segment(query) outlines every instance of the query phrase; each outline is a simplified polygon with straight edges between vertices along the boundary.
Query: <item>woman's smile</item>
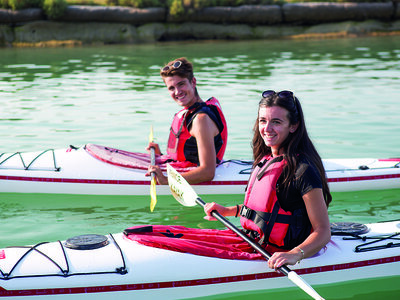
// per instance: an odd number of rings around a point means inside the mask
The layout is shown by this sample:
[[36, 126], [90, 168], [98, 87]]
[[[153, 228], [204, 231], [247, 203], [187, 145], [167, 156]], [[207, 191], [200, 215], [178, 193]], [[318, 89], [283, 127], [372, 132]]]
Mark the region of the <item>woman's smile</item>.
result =
[[290, 133], [292, 129], [292, 127], [288, 118], [288, 111], [281, 107], [275, 106], [270, 107], [261, 107], [259, 110], [259, 116], [258, 120], [259, 124], [259, 131], [266, 145], [271, 148], [273, 155], [279, 155], [279, 149], [282, 144], [286, 139]]

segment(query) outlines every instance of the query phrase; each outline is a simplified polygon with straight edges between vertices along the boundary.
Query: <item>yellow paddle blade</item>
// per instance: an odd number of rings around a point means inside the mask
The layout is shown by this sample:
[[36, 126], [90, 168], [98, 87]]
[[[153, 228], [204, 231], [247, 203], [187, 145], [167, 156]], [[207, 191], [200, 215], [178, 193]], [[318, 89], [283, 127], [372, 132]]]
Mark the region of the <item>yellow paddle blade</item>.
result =
[[153, 132], [153, 126], [151, 126], [150, 131], [149, 138], [149, 142], [152, 143], [154, 139]]
[[[152, 172], [151, 178], [150, 197], [151, 195], [150, 210], [152, 213], [154, 209], [157, 202], [156, 193], [156, 179], [154, 174]], [[155, 151], [153, 146], [150, 150], [151, 156], [151, 164], [154, 165], [155, 165]], [[153, 141], [153, 126], [151, 126], [150, 131], [149, 138], [149, 142], [152, 143]]]
[[150, 195], [151, 197], [150, 210], [152, 213], [155, 207], [157, 202], [156, 193], [156, 180], [154, 176], [153, 176], [151, 182]]

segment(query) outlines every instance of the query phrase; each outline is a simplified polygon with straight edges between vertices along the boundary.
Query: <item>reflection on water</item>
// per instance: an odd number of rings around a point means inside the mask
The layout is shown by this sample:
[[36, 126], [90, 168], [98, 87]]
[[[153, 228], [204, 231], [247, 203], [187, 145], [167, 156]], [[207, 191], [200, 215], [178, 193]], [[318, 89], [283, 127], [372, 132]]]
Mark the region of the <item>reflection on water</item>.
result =
[[400, 111], [395, 95], [399, 94], [400, 60], [400, 37], [381, 37], [376, 38], [311, 41], [280, 41], [169, 43], [149, 45], [119, 45], [99, 47], [43, 49], [0, 49], [0, 96], [3, 101], [0, 125], [10, 129], [1, 133], [3, 151], [42, 149], [41, 147], [64, 147], [67, 143], [79, 145], [91, 142], [106, 144], [129, 150], [141, 150], [146, 144], [142, 129], [154, 126], [157, 140], [165, 146], [168, 126], [177, 106], [170, 99], [159, 76], [159, 68], [172, 58], [185, 56], [194, 61], [200, 95], [204, 98], [215, 96], [220, 99], [230, 127], [230, 138], [227, 150], [228, 157], [241, 158], [250, 156], [249, 138], [260, 93], [264, 89], [293, 89], [302, 102], [306, 116], [309, 130], [323, 157], [357, 157], [361, 156], [384, 157], [396, 156], [399, 142], [388, 138], [396, 135], [400, 127], [397, 117]]
[[[16, 244], [27, 244], [39, 241], [65, 239], [75, 235], [91, 233], [101, 234], [119, 232], [133, 225], [149, 224], [180, 225], [188, 227], [211, 228], [224, 229], [223, 225], [218, 222], [212, 222], [204, 220], [204, 212], [199, 206], [193, 207], [185, 207], [180, 204], [171, 196], [157, 196], [158, 202], [154, 213], [149, 213], [150, 197], [116, 196], [102, 196], [54, 195], [38, 194], [21, 195], [9, 193], [11, 194], [0, 194], [0, 218], [3, 222], [0, 228], [0, 236], [8, 238], [0, 238], [0, 247]], [[399, 190], [385, 190], [381, 191], [369, 191], [345, 193], [334, 193], [329, 212], [331, 222], [342, 222], [347, 221], [365, 223], [399, 219], [400, 211]], [[223, 205], [232, 205], [243, 202], [242, 196], [235, 199], [228, 199], [221, 195], [206, 195], [201, 198], [206, 202], [215, 201]], [[235, 225], [240, 226], [239, 219], [230, 218]]]
[[[41, 49], [0, 49], [0, 124], [1, 152], [28, 151], [96, 143], [134, 151], [143, 151], [147, 143], [148, 129], [153, 125], [157, 142], [165, 148], [170, 121], [177, 108], [169, 96], [159, 75], [159, 68], [174, 57], [186, 56], [193, 61], [200, 95], [204, 99], [215, 95], [221, 102], [229, 125], [229, 139], [226, 158], [251, 158], [250, 142], [254, 120], [261, 91], [268, 89], [292, 89], [302, 102], [309, 132], [323, 158], [362, 157], [398, 157], [400, 146], [398, 135], [400, 131], [398, 96], [400, 92], [400, 36], [390, 37], [305, 41], [186, 42], [145, 45], [117, 45], [96, 47]], [[149, 198], [139, 200], [125, 197], [22, 195], [8, 195], [0, 196], [0, 216], [2, 220], [0, 246], [48, 240], [64, 239], [77, 234], [117, 232], [136, 224], [176, 224], [192, 227], [222, 228], [220, 223], [203, 221], [203, 213], [200, 207], [184, 208], [170, 198], [159, 199], [155, 212], [149, 213]], [[330, 210], [331, 221], [367, 222], [399, 218], [399, 190], [388, 191], [335, 194]], [[204, 199], [230, 205], [240, 203], [244, 200], [209, 196]]]
[[157, 222], [161, 220], [169, 220], [175, 216], [181, 207], [172, 197], [158, 196], [158, 204], [155, 213], [149, 214], [149, 199], [145, 198], [126, 196], [101, 196], [53, 195], [39, 194], [21, 195], [11, 193], [7, 194], [0, 194], [0, 217], [3, 221], [3, 225], [0, 229], [0, 236], [8, 238], [0, 238], [0, 247], [16, 243], [32, 243], [42, 240], [52, 240], [65, 239], [75, 235], [90, 233], [104, 234], [110, 232], [119, 232], [126, 228], [135, 224], [147, 224]]
[[333, 222], [352, 221], [361, 223], [376, 222], [384, 220], [388, 221], [391, 220], [398, 220], [400, 217], [400, 203], [399, 199], [400, 191], [399, 189], [395, 189], [391, 190], [366, 191], [347, 193], [333, 193], [333, 200], [329, 210], [330, 219]]

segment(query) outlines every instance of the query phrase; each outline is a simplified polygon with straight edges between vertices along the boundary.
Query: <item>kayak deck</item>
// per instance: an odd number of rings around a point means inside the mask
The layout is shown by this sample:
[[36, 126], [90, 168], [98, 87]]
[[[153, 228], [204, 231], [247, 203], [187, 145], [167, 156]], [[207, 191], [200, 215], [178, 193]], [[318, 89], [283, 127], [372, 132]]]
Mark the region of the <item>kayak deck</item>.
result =
[[[0, 155], [0, 193], [37, 193], [70, 194], [117, 195], [149, 195], [150, 177], [145, 177], [148, 154], [130, 152], [103, 146], [89, 144], [85, 147], [49, 150], [39, 152], [13, 153], [4, 153]], [[323, 160], [325, 166], [329, 184], [332, 192], [342, 192], [364, 190], [393, 189], [400, 188], [400, 159], [327, 159]], [[243, 195], [251, 169], [252, 162], [248, 160], [226, 160], [217, 167], [215, 176], [213, 181], [194, 185], [196, 192], [203, 195], [211, 194], [234, 195]], [[170, 195], [169, 187], [157, 185], [157, 195]], [[98, 150], [96, 157], [89, 153], [85, 148]], [[138, 168], [138, 157], [143, 159], [143, 164]]]
[[[107, 235], [108, 245], [95, 249], [83, 250], [71, 249], [64, 246], [65, 242], [45, 243], [29, 248], [10, 248], [0, 249], [0, 297], [14, 296], [29, 299], [46, 299], [50, 294], [72, 299], [78, 295], [85, 299], [108, 299], [115, 296], [119, 299], [131, 299], [135, 297], [142, 299], [176, 299], [245, 292], [269, 292], [293, 288], [293, 284], [284, 276], [268, 268], [267, 263], [263, 260], [256, 261], [221, 259], [190, 254], [145, 246], [127, 239], [123, 234]], [[400, 279], [400, 257], [398, 249], [394, 244], [399, 244], [400, 221], [368, 224], [369, 231], [361, 236], [367, 237], [366, 241], [349, 237], [333, 236], [331, 242], [314, 257], [305, 259], [299, 264], [291, 267], [318, 291], [320, 286], [336, 289], [340, 296], [344, 295], [341, 285], [352, 282], [371, 281], [381, 278], [393, 278]], [[371, 242], [375, 237], [385, 238], [362, 248], [369, 247], [368, 251], [355, 251], [356, 247]], [[381, 291], [383, 286], [375, 286], [375, 291]], [[387, 237], [397, 233], [397, 236]]]

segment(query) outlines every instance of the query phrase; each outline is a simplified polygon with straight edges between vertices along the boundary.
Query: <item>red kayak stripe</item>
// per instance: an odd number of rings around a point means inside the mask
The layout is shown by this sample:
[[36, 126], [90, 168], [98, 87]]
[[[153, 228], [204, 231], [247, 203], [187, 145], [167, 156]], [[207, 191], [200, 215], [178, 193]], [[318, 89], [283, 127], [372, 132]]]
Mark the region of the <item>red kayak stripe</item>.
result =
[[391, 179], [400, 178], [400, 174], [387, 174], [386, 175], [382, 175], [362, 176], [349, 177], [337, 178], [328, 178], [328, 182], [344, 182], [359, 181], [372, 180]]
[[[7, 176], [1, 175], [0, 180], [26, 181], [39, 182], [69, 183], [101, 184], [128, 185], [148, 185], [150, 181], [142, 180], [120, 180], [98, 179], [84, 179], [62, 178], [31, 177], [17, 176]], [[393, 179], [400, 178], [400, 174], [389, 174], [385, 175], [363, 176], [350, 177], [336, 178], [328, 178], [328, 182], [342, 182], [365, 181], [374, 180]], [[214, 181], [204, 182], [196, 185], [209, 185], [213, 186], [226, 185], [246, 185], [248, 181], [237, 180], [239, 181]]]
[[34, 177], [14, 176], [0, 176], [0, 180], [26, 181], [38, 182], [42, 182], [65, 183], [75, 183], [98, 184], [113, 184], [136, 185], [148, 185], [150, 181], [124, 180], [119, 180], [97, 179], [82, 179], [64, 178], [60, 178], [38, 177]]
[[[0, 175], [0, 180], [26, 181], [39, 182], [67, 183], [75, 183], [98, 184], [114, 184], [119, 185], [117, 184], [124, 185], [148, 185], [151, 181], [142, 180], [144, 181], [138, 180], [120, 180], [98, 179], [85, 179], [63, 178], [36, 177], [14, 176], [8, 176]], [[201, 185], [246, 185], [248, 181], [214, 181], [210, 182], [205, 182]]]
[[[156, 289], [178, 287], [198, 286], [216, 284], [237, 282], [271, 278], [280, 277], [285, 276], [276, 272], [269, 272], [267, 273], [262, 273], [233, 276], [192, 280], [161, 282], [152, 283], [132, 284], [106, 286], [84, 287], [64, 288], [42, 289], [18, 290], [7, 290], [1, 287], [0, 288], [0, 297], [7, 296], [23, 296], [46, 295], [69, 294], [91, 293], [108, 292], [120, 291], [141, 290]], [[394, 257], [390, 257], [335, 265], [323, 266], [296, 270], [296, 273], [300, 275], [350, 269], [396, 262], [400, 262], [400, 256], [396, 256]], [[17, 279], [9, 279], [12, 280], [19, 280]]]
[[387, 159], [378, 159], [378, 161], [385, 161], [396, 162], [400, 162], [400, 158], [389, 158]]

